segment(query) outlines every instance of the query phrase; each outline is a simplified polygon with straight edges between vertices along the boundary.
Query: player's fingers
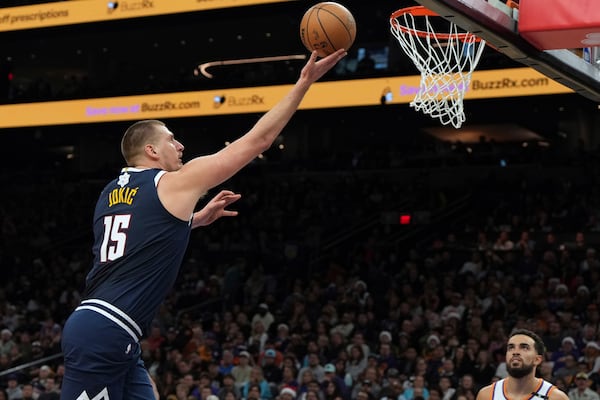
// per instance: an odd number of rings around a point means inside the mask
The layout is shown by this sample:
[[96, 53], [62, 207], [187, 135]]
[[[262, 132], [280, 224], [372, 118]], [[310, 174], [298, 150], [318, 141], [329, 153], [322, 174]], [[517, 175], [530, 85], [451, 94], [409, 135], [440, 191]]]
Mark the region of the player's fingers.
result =
[[313, 50], [312, 54], [311, 52], [310, 63], [315, 63], [318, 57], [318, 52], [315, 50]]
[[228, 204], [230, 204], [240, 199], [241, 197], [241, 195], [239, 194], [231, 194], [233, 195], [228, 195], [223, 198], [227, 203]]
[[347, 53], [344, 49], [339, 49], [333, 53], [330, 54], [324, 58], [319, 61], [319, 63], [322, 63], [328, 66], [336, 64], [340, 59], [344, 57]]

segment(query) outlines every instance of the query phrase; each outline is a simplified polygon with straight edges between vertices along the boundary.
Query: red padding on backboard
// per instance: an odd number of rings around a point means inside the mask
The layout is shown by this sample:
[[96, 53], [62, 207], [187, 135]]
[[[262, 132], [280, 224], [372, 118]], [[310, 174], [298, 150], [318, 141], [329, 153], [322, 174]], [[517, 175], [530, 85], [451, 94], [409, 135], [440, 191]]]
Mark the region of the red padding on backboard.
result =
[[540, 50], [559, 49], [569, 49], [600, 46], [600, 0], [521, 0], [519, 6], [519, 15], [518, 28], [520, 35]]

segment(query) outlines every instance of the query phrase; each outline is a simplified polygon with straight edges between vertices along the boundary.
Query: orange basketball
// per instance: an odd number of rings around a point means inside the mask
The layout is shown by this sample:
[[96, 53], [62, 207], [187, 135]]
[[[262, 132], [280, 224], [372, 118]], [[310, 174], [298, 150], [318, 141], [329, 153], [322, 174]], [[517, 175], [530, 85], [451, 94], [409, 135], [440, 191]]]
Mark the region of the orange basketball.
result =
[[348, 50], [355, 40], [356, 34], [356, 25], [355, 20], [351, 12], [345, 7], [335, 2], [322, 2], [313, 6], [306, 11], [301, 21], [300, 28], [300, 35], [303, 45], [310, 51], [317, 50], [320, 57], [324, 57], [332, 53], [341, 48]]

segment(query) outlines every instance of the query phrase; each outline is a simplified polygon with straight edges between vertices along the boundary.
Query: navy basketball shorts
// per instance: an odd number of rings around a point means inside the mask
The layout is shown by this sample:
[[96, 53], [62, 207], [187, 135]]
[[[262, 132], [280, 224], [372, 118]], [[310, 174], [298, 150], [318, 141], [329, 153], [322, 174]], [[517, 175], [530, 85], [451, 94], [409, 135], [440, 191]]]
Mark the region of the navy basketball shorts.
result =
[[64, 327], [62, 337], [62, 344], [65, 366], [65, 372], [61, 389], [61, 400], [147, 400], [155, 398], [149, 376], [140, 357], [140, 349], [139, 340], [117, 323], [106, 316], [90, 309], [78, 309], [70, 315]]

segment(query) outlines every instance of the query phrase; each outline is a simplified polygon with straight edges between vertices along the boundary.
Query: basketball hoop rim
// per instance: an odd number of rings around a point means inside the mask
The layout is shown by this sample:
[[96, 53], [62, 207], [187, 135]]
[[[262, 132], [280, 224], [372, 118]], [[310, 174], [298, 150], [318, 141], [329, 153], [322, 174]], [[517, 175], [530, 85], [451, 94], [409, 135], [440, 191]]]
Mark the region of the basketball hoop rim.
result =
[[469, 41], [480, 42], [482, 39], [471, 33], [449, 33], [427, 32], [402, 25], [397, 18], [409, 13], [414, 17], [440, 17], [440, 15], [429, 9], [424, 6], [418, 6], [412, 6], [399, 9], [391, 14], [390, 19], [391, 24], [397, 29], [403, 32], [423, 38], [433, 37], [442, 40], [457, 39], [463, 41]]

